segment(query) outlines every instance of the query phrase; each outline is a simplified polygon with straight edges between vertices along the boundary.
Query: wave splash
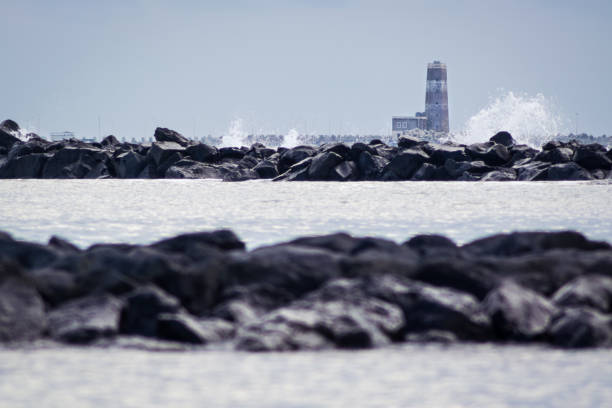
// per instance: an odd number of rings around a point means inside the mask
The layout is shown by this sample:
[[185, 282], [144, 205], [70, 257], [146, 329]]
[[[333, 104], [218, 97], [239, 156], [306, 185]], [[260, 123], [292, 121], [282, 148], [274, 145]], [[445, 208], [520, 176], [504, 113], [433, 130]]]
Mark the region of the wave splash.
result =
[[546, 142], [559, 135], [563, 127], [563, 122], [561, 118], [556, 112], [551, 101], [541, 94], [530, 96], [526, 94], [516, 94], [512, 92], [508, 92], [491, 100], [488, 106], [484, 107], [467, 121], [463, 131], [453, 135], [453, 139], [458, 142], [468, 144], [485, 141], [498, 132], [504, 130], [510, 132], [518, 143], [525, 144], [535, 147], [539, 147]]
[[220, 147], [239, 147], [245, 145], [247, 137], [247, 133], [244, 129], [243, 125], [243, 121], [240, 117], [231, 122], [226, 134], [222, 136]]

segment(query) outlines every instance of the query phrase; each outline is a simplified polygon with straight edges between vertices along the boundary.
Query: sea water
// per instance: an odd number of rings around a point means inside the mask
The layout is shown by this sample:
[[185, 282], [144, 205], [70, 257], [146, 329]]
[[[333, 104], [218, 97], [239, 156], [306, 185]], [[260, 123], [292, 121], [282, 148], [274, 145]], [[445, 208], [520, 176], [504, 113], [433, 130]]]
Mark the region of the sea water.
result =
[[[608, 350], [568, 351], [535, 347], [476, 345], [431, 346], [407, 345], [368, 351], [346, 352], [339, 351], [254, 354], [219, 350], [160, 352], [126, 349], [89, 349], [51, 346], [0, 350], [0, 407], [7, 407], [260, 407], [407, 407], [596, 407], [612, 405], [612, 353]], [[593, 239], [612, 241], [612, 184], [608, 182], [363, 182], [349, 183], [317, 182], [275, 183], [268, 181], [225, 183], [213, 180], [0, 180], [0, 228], [20, 239], [42, 242], [57, 234], [83, 247], [99, 242], [147, 243], [183, 232], [231, 227], [251, 248], [287, 240], [299, 236], [344, 231], [354, 234], [379, 236], [401, 242], [418, 233], [441, 233], [461, 244], [490, 234], [518, 230], [578, 230]]]

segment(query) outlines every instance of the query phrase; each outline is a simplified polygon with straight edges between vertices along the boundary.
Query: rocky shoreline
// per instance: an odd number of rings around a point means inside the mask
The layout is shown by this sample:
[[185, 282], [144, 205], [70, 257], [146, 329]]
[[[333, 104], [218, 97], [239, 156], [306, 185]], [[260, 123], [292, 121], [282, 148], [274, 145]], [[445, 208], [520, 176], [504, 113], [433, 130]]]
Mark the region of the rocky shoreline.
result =
[[600, 144], [581, 144], [576, 141], [546, 143], [541, 150], [517, 144], [509, 133], [501, 132], [493, 136], [488, 142], [465, 145], [451, 143], [437, 144], [406, 136], [399, 139], [398, 146], [389, 146], [378, 140], [350, 145], [340, 143], [323, 145], [272, 149], [256, 143], [249, 147], [216, 147], [191, 141], [177, 132], [163, 128], [157, 128], [154, 135], [156, 141], [150, 146], [120, 142], [113, 136], [108, 136], [99, 143], [87, 143], [74, 139], [55, 142], [50, 142], [31, 134], [25, 142], [18, 137], [21, 128], [13, 120], [6, 120], [0, 124], [0, 179], [12, 178], [77, 179], [133, 178], [148, 179], [155, 178], [220, 179], [227, 181], [241, 181], [259, 179], [294, 181], [392, 181], [403, 180], [426, 181], [507, 181], [612, 180], [612, 149], [608, 150]]
[[520, 232], [490, 236], [461, 246], [440, 235], [418, 235], [401, 244], [379, 238], [350, 236], [342, 233], [300, 239], [247, 251], [243, 242], [229, 230], [178, 235], [149, 245], [97, 244], [83, 250], [55, 236], [46, 245], [15, 240], [8, 234], [0, 232], [0, 342], [6, 346], [30, 344], [41, 340], [73, 345], [89, 345], [157, 342], [198, 347], [218, 345], [243, 351], [272, 351], [373, 348], [403, 342], [441, 342], [532, 343], [567, 348], [612, 347], [612, 248], [608, 243], [592, 241], [575, 232]]

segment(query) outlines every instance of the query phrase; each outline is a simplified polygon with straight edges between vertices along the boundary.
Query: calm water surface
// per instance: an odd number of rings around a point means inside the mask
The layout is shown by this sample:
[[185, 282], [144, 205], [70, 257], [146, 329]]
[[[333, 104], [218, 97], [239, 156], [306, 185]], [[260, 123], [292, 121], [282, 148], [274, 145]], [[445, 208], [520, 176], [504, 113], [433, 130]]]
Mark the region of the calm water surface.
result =
[[348, 183], [319, 182], [277, 183], [258, 181], [239, 183], [225, 183], [214, 180], [0, 180], [0, 228], [23, 239], [45, 242], [54, 233], [85, 247], [96, 242], [117, 242], [146, 243], [183, 232], [231, 227], [251, 247], [282, 241], [299, 236], [332, 232], [342, 230], [357, 235], [374, 235], [402, 241], [418, 233], [442, 233], [461, 243], [493, 233], [537, 229], [550, 230], [573, 229], [583, 232], [591, 238], [612, 241], [612, 183], [598, 182], [511, 182], [507, 183], [431, 182], [370, 182]]
[[152, 352], [130, 350], [68, 349], [0, 351], [0, 406], [17, 408], [38, 406], [51, 408], [80, 407], [328, 407], [556, 407], [609, 407], [612, 400], [612, 353], [603, 351], [568, 352], [530, 347], [457, 346], [449, 347], [408, 345], [377, 350], [357, 352], [320, 352], [253, 354], [234, 352], [195, 351], [182, 353]]

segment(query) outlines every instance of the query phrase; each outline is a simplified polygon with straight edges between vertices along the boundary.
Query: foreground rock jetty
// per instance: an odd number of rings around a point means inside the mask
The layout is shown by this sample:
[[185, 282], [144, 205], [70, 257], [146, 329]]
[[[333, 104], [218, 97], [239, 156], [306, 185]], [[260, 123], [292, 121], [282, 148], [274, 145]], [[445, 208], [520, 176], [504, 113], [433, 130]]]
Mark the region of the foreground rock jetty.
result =
[[298, 239], [249, 251], [233, 232], [224, 230], [181, 235], [149, 245], [99, 244], [83, 250], [55, 236], [45, 245], [16, 240], [0, 231], [0, 343], [11, 344], [46, 339], [69, 344], [119, 344], [130, 339], [168, 344], [217, 345], [237, 350], [268, 351], [373, 348], [401, 342], [461, 342], [536, 343], [566, 348], [612, 347], [612, 248], [608, 243], [591, 241], [577, 232], [523, 232], [490, 236], [461, 246], [440, 235], [418, 235], [401, 244], [373, 237], [356, 238], [342, 233]]
[[584, 145], [577, 142], [548, 142], [540, 150], [517, 144], [509, 133], [501, 132], [493, 136], [488, 142], [465, 145], [451, 143], [437, 144], [410, 137], [400, 137], [397, 146], [389, 146], [376, 139], [368, 143], [332, 144], [271, 149], [257, 143], [249, 147], [216, 147], [191, 141], [173, 130], [157, 128], [154, 135], [156, 141], [149, 146], [119, 142], [114, 136], [109, 136], [99, 143], [87, 143], [74, 139], [56, 142], [50, 142], [31, 134], [26, 142], [19, 139], [20, 129], [14, 121], [6, 120], [0, 124], [0, 178], [43, 178], [47, 179], [68, 178], [159, 178], [222, 179], [226, 181], [241, 181], [257, 179], [268, 179], [292, 181], [354, 181], [361, 180], [384, 181], [408, 180], [423, 181], [494, 181], [595, 180], [612, 178], [612, 151], [597, 143]]

